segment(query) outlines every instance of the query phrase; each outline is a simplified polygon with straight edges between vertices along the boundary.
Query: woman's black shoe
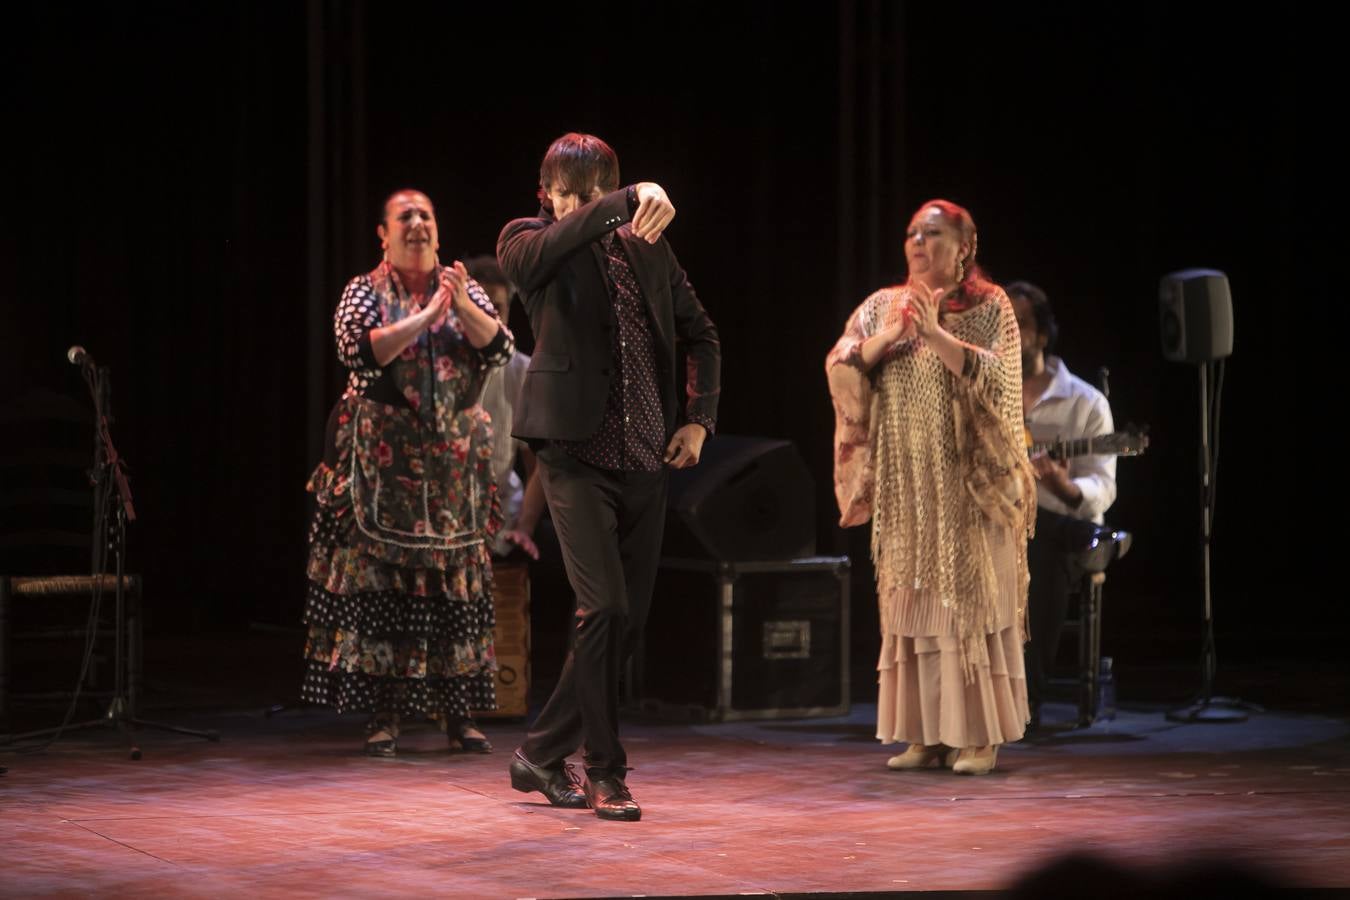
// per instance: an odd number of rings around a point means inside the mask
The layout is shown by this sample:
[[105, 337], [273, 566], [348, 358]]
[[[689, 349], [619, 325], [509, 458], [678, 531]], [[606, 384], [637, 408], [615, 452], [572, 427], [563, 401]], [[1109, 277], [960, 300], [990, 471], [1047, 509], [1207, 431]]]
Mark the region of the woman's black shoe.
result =
[[398, 728], [397, 724], [392, 723], [376, 717], [367, 724], [367, 733], [372, 737], [382, 732], [389, 737], [385, 739], [375, 740], [367, 739], [364, 749], [365, 755], [380, 758], [391, 758], [396, 757]]
[[451, 717], [447, 724], [447, 736], [451, 752], [478, 753], [491, 753], [493, 748], [490, 742], [484, 737], [471, 737], [464, 733], [470, 730], [477, 730], [477, 725], [471, 717]]

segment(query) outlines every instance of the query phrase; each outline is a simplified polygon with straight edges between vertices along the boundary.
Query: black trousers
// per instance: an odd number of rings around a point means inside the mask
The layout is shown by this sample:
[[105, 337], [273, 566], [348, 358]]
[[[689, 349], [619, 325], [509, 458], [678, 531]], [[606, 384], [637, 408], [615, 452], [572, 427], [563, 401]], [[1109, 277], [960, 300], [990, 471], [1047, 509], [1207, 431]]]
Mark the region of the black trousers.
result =
[[619, 738], [619, 676], [646, 622], [657, 570], [665, 520], [667, 472], [626, 472], [597, 469], [554, 447], [543, 447], [537, 452], [543, 486], [570, 583], [577, 599], [575, 638], [554, 691], [536, 719], [521, 749], [527, 759], [539, 766], [554, 766], [584, 744], [587, 770], [624, 770], [628, 759]]
[[1025, 648], [1029, 701], [1034, 708], [1046, 699], [1049, 673], [1054, 665], [1067, 611], [1069, 594], [1077, 588], [1083, 574], [1073, 560], [1086, 545], [1087, 535], [1092, 531], [1092, 523], [1041, 509], [1037, 512], [1036, 537], [1028, 543], [1028, 564], [1030, 575], [1028, 606], [1030, 639]]

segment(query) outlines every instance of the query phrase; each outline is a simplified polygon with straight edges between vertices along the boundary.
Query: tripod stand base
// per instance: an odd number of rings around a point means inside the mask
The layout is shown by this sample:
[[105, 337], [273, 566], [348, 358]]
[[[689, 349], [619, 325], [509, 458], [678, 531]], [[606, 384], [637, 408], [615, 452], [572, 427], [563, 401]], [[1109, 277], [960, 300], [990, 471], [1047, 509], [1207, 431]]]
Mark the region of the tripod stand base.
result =
[[1171, 711], [1166, 714], [1166, 719], [1173, 722], [1215, 724], [1238, 723], [1247, 721], [1250, 712], [1263, 712], [1260, 706], [1232, 698], [1214, 697], [1199, 701], [1187, 707]]
[[115, 700], [114, 706], [107, 715], [94, 719], [76, 722], [65, 725], [5, 736], [2, 743], [10, 743], [38, 739], [78, 730], [101, 727], [113, 727], [128, 739], [130, 759], [141, 760], [141, 749], [132, 736], [133, 729], [150, 728], [201, 738], [211, 742], [219, 742], [220, 736], [217, 730], [197, 730], [175, 725], [145, 720], [117, 713], [119, 708]]
[[221, 740], [219, 732], [213, 729], [205, 730], [192, 729], [176, 725], [156, 722], [135, 718], [126, 719], [127, 723], [137, 728], [152, 728], [169, 732], [202, 738], [210, 742], [217, 743]]

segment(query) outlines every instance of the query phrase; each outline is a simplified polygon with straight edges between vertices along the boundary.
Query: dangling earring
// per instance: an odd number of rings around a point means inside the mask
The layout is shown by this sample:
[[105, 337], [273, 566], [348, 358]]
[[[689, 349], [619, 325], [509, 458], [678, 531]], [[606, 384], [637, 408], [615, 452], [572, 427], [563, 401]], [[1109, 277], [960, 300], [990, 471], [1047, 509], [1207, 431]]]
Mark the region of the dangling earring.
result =
[[387, 263], [389, 260], [388, 248], [389, 250], [388, 240], [382, 242], [382, 257], [383, 261]]
[[956, 267], [956, 282], [958, 286], [963, 282], [965, 273], [964, 261], [959, 259], [958, 259]]

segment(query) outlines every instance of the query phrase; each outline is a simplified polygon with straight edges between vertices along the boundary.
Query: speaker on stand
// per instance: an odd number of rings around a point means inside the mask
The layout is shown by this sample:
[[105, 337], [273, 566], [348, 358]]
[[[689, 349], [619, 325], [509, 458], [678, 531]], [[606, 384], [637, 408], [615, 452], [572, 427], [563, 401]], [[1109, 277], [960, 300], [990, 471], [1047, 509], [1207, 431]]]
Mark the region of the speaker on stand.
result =
[[1231, 294], [1226, 274], [1212, 269], [1187, 269], [1162, 277], [1159, 292], [1160, 332], [1163, 356], [1166, 360], [1197, 365], [1199, 382], [1200, 438], [1201, 557], [1203, 594], [1202, 685], [1198, 698], [1189, 706], [1167, 713], [1168, 720], [1183, 722], [1239, 722], [1247, 719], [1249, 711], [1260, 709], [1237, 699], [1213, 696], [1213, 685], [1217, 667], [1210, 565], [1213, 521], [1215, 505], [1220, 416], [1225, 360], [1233, 351], [1233, 323]]

